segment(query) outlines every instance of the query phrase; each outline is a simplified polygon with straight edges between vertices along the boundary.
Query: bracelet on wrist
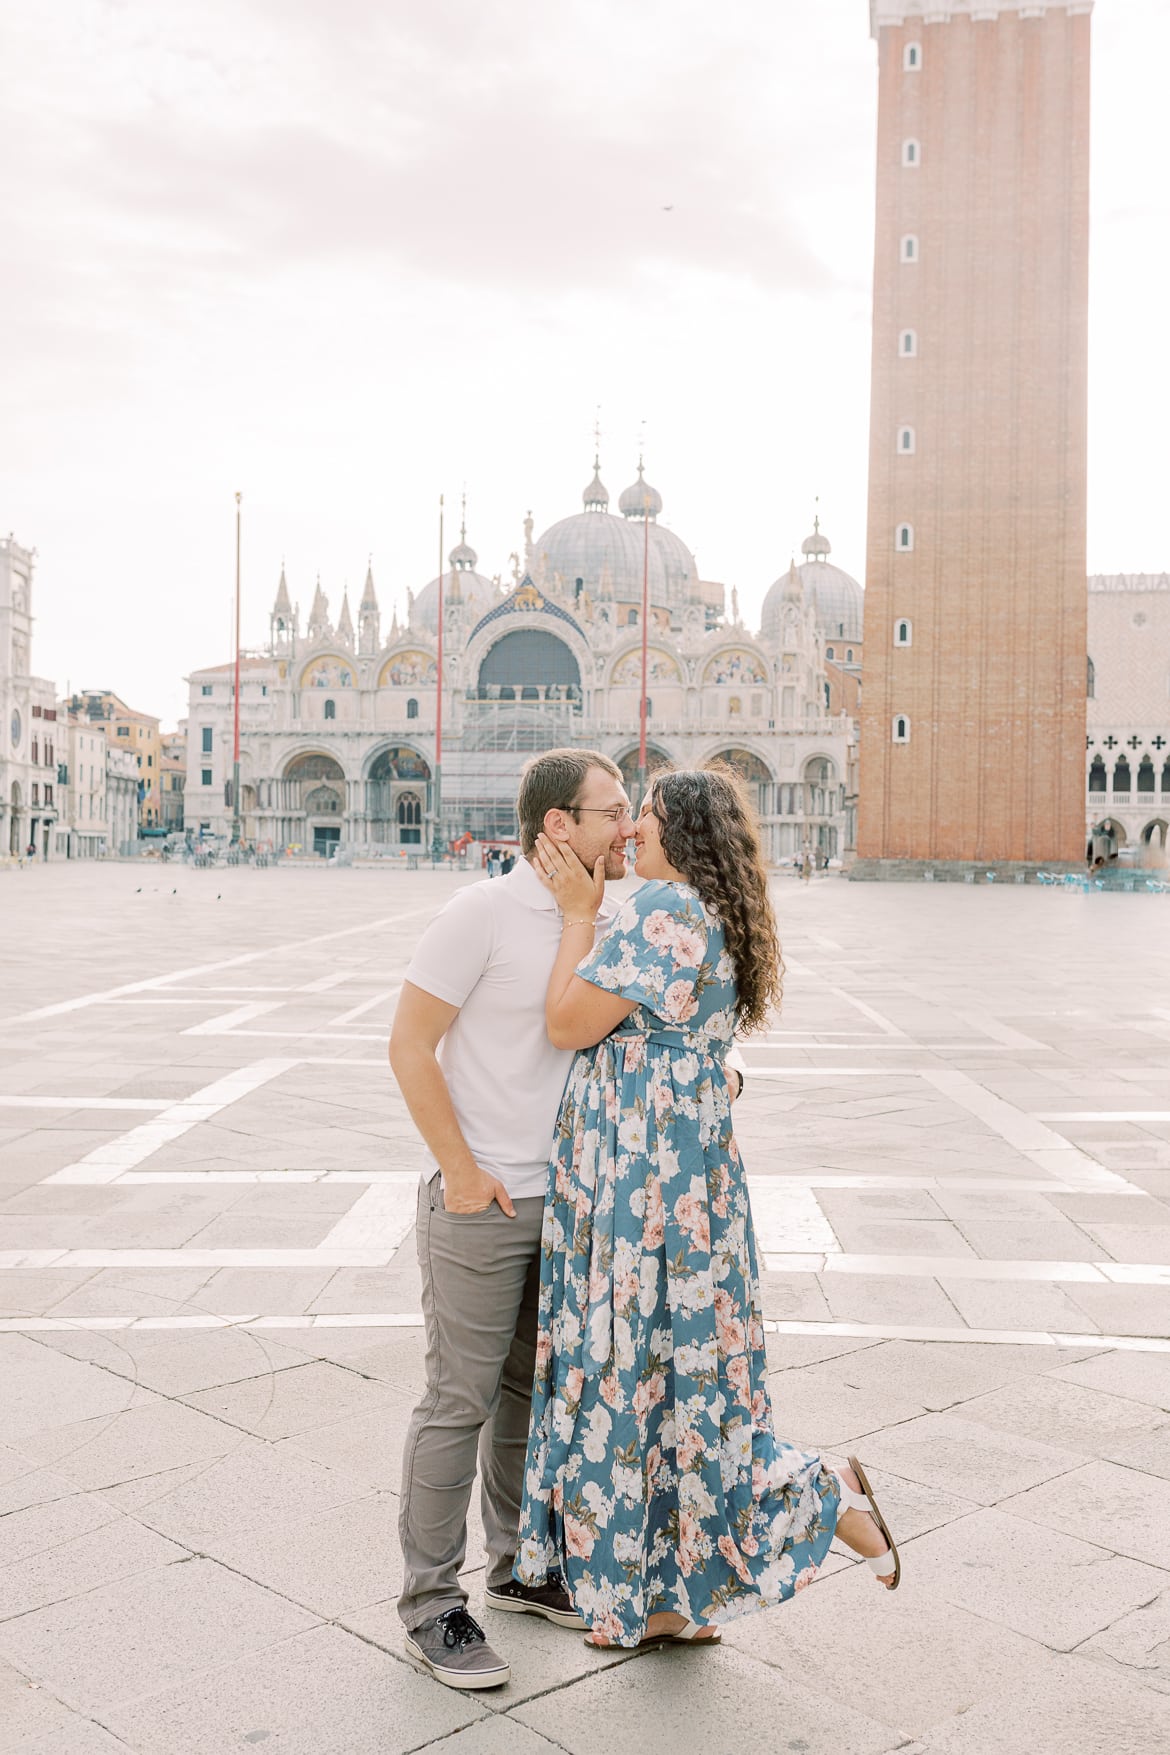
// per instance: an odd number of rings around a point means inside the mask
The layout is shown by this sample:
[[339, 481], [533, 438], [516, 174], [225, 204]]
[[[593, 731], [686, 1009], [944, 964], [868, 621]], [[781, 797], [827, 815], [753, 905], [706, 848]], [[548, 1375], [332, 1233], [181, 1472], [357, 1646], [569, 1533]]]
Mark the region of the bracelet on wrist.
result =
[[562, 919], [562, 929], [574, 926], [586, 926], [593, 927], [597, 924], [594, 916], [593, 918]]

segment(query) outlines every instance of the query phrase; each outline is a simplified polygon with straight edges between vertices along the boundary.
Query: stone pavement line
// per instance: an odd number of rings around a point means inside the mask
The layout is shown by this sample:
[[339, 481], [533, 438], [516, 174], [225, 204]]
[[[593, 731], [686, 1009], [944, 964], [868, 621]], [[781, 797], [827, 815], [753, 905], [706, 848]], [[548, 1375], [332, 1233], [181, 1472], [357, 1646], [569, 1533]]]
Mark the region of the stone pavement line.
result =
[[128, 983], [70, 1000], [62, 1001], [0, 1021], [0, 1027], [10, 1027], [64, 1015], [121, 997], [165, 988], [175, 982], [247, 964], [267, 957], [288, 956], [313, 946], [364, 933], [397, 927], [402, 920], [436, 913], [436, 906], [418, 909], [263, 949], [244, 953], [235, 957], [171, 972], [137, 982]]
[[[196, 1313], [172, 1316], [105, 1315], [101, 1316], [0, 1318], [0, 1333], [36, 1333], [174, 1331], [237, 1329], [335, 1330], [340, 1329], [423, 1329], [426, 1321], [421, 1312], [288, 1313], [283, 1315]], [[764, 1318], [764, 1333], [833, 1339], [837, 1337], [925, 1342], [1129, 1351], [1170, 1354], [1170, 1339], [1142, 1336], [1116, 1336], [1097, 1333], [996, 1329], [852, 1322], [847, 1320], [822, 1322]]]
[[273, 1058], [233, 1071], [161, 1111], [155, 1121], [147, 1122], [116, 1139], [95, 1148], [83, 1158], [44, 1179], [50, 1185], [63, 1176], [72, 1183], [103, 1184], [113, 1182], [120, 1173], [144, 1161], [163, 1145], [175, 1140], [200, 1123], [211, 1119], [227, 1106], [295, 1066], [295, 1061]]

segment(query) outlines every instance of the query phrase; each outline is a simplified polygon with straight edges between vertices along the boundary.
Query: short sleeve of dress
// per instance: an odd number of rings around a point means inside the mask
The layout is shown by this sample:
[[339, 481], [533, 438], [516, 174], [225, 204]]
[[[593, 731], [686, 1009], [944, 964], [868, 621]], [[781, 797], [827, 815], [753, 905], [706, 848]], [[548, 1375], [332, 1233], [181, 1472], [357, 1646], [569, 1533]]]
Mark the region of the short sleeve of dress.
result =
[[705, 962], [709, 930], [701, 903], [694, 892], [666, 882], [648, 882], [621, 906], [611, 929], [577, 968], [577, 974], [602, 990], [642, 1006], [665, 1022], [680, 1027], [698, 1012], [700, 985], [711, 977]]

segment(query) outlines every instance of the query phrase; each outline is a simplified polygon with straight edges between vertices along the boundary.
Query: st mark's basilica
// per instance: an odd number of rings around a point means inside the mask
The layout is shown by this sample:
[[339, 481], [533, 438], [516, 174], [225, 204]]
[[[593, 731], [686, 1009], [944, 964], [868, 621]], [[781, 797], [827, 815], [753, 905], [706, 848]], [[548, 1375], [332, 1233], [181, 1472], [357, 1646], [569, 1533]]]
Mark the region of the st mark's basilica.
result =
[[[725, 758], [745, 776], [761, 817], [766, 858], [776, 863], [806, 849], [832, 859], [852, 848], [856, 802], [856, 696], [862, 656], [862, 588], [829, 560], [830, 544], [817, 527], [765, 595], [758, 632], [743, 625], [736, 591], [704, 579], [684, 539], [661, 522], [663, 498], [639, 470], [613, 509], [596, 460], [580, 509], [534, 537], [531, 514], [508, 581], [484, 576], [463, 530], [445, 575], [408, 594], [406, 623], [383, 627], [372, 571], [367, 573], [355, 623], [346, 596], [334, 621], [319, 580], [304, 627], [282, 571], [271, 614], [269, 648], [241, 660], [241, 833], [251, 844], [360, 855], [473, 837], [483, 843], [515, 837], [514, 802], [520, 768], [531, 753], [558, 746], [590, 746], [610, 754], [633, 787], [638, 770], [644, 567], [648, 578], [648, 767]], [[232, 666], [226, 663], [190, 674], [186, 824], [195, 833], [227, 834], [231, 828]], [[444, 609], [441, 822], [435, 821], [435, 743], [440, 601]]]

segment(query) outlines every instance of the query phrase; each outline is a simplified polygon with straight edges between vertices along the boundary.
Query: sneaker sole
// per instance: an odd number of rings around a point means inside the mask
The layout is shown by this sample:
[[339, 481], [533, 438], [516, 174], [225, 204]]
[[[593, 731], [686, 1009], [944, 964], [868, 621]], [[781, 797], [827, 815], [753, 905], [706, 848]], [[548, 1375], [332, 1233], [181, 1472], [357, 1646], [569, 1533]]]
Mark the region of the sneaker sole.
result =
[[557, 1626], [572, 1629], [583, 1629], [586, 1624], [575, 1611], [561, 1611], [518, 1600], [502, 1595], [497, 1595], [489, 1590], [484, 1595], [485, 1605], [500, 1612], [536, 1615]]
[[510, 1680], [510, 1666], [504, 1665], [497, 1670], [476, 1673], [448, 1670], [434, 1663], [408, 1636], [404, 1642], [404, 1649], [409, 1660], [436, 1680], [451, 1688], [463, 1691], [494, 1688], [503, 1685]]

